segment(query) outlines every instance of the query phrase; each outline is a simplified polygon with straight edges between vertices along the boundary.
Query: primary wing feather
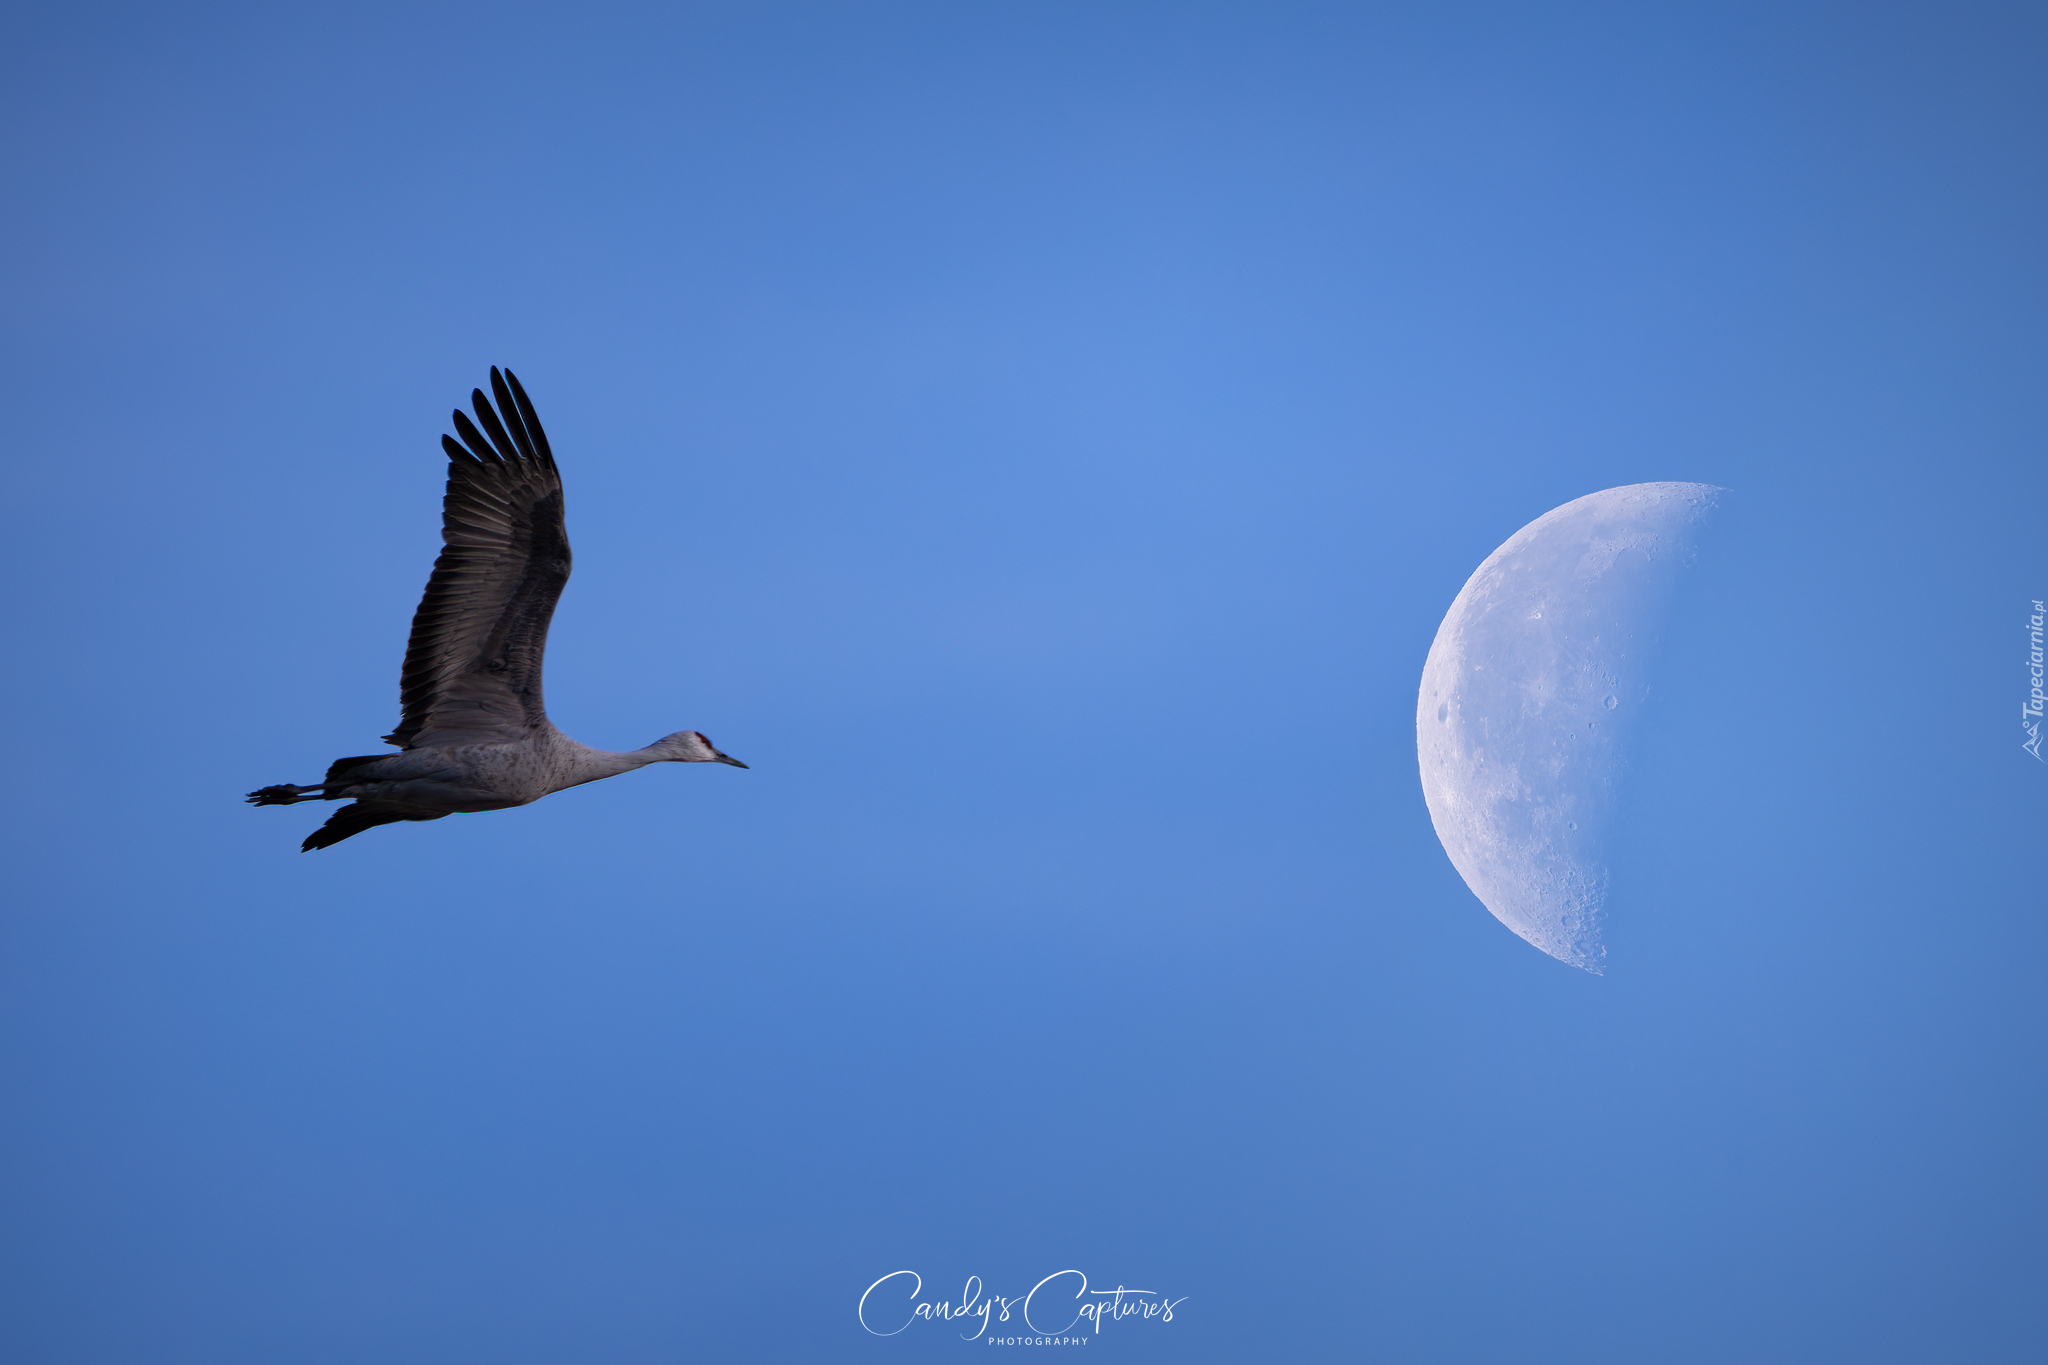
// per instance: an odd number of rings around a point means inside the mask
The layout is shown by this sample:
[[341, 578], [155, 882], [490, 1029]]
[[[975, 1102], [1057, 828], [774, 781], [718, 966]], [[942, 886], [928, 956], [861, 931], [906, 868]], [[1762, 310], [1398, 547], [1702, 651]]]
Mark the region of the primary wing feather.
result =
[[476, 423], [457, 410], [453, 418], [460, 441], [442, 437], [450, 462], [443, 526], [445, 547], [437, 559], [412, 627], [401, 680], [402, 720], [386, 741], [405, 748], [519, 741], [545, 722], [541, 672], [547, 632], [556, 602], [570, 574], [571, 558], [564, 525], [562, 485], [543, 429], [517, 377], [491, 370], [496, 409], [480, 389], [472, 393]]

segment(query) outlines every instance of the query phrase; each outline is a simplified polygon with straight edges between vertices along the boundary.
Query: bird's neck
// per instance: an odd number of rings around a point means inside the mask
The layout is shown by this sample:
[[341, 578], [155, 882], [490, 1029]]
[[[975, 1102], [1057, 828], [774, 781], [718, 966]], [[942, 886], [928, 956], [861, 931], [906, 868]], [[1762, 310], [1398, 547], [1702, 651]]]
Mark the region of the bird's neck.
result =
[[662, 755], [651, 748], [627, 752], [604, 751], [577, 744], [573, 753], [574, 785], [625, 773], [661, 760]]

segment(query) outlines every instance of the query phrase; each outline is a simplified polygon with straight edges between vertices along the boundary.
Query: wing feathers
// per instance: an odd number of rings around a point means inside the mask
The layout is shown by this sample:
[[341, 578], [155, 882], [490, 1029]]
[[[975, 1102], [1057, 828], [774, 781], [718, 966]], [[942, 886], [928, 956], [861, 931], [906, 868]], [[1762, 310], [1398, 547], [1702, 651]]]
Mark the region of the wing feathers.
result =
[[326, 822], [303, 841], [302, 852], [308, 852], [329, 847], [368, 829], [400, 821], [421, 821], [442, 818], [449, 812], [425, 812], [419, 808], [371, 801], [355, 801], [337, 810]]
[[570, 554], [563, 526], [561, 485], [540, 424], [515, 376], [492, 369], [492, 388], [500, 404], [495, 411], [480, 389], [473, 393], [477, 424], [458, 411], [452, 415], [459, 439], [441, 438], [450, 462], [443, 526], [445, 543], [415, 617], [401, 682], [403, 719], [388, 740], [406, 747], [516, 741], [545, 721], [540, 675], [546, 634], [556, 600], [570, 572]]
[[[502, 378], [508, 384], [524, 426], [532, 441], [535, 454], [539, 461], [551, 471], [556, 467], [546, 435], [540, 424], [532, 404], [516, 377], [508, 369]], [[498, 371], [493, 367], [493, 384], [497, 387]]]
[[487, 434], [500, 457], [508, 461], [516, 461], [522, 457], [522, 453], [513, 443], [481, 389], [473, 390], [472, 401], [479, 423]]
[[479, 462], [488, 465], [502, 462], [502, 458], [498, 452], [461, 410], [457, 409], [451, 414], [459, 437]]
[[523, 414], [519, 409], [498, 369], [493, 367], [491, 377], [493, 392], [506, 429], [523, 456], [529, 459], [537, 459], [538, 455], [531, 437], [526, 428]]

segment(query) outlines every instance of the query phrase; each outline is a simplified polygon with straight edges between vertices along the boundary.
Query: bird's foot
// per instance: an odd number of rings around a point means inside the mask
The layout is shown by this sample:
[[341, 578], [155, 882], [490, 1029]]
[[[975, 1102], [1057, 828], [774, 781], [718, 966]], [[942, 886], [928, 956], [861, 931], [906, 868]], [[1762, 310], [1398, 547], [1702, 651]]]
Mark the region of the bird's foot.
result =
[[279, 784], [266, 787], [248, 794], [246, 799], [249, 804], [260, 806], [292, 804], [317, 798], [307, 796], [303, 793], [322, 791], [322, 786], [297, 786], [286, 784]]

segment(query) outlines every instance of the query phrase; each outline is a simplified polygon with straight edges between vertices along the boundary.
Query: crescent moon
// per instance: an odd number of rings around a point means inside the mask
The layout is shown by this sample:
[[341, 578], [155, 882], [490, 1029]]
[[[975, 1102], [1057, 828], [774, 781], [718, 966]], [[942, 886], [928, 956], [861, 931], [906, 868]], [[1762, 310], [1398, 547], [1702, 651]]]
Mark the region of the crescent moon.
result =
[[1630, 731], [1648, 689], [1645, 666], [1678, 573], [1694, 556], [1698, 529], [1723, 490], [1699, 483], [1660, 482], [1631, 485], [1593, 493], [1556, 508], [1515, 533], [1481, 564], [1458, 594], [1435, 637], [1422, 675], [1417, 714], [1418, 755], [1424, 794], [1437, 835], [1468, 887], [1498, 920], [1534, 946], [1563, 962], [1599, 974], [1606, 957], [1600, 934], [1608, 883], [1606, 856]]

